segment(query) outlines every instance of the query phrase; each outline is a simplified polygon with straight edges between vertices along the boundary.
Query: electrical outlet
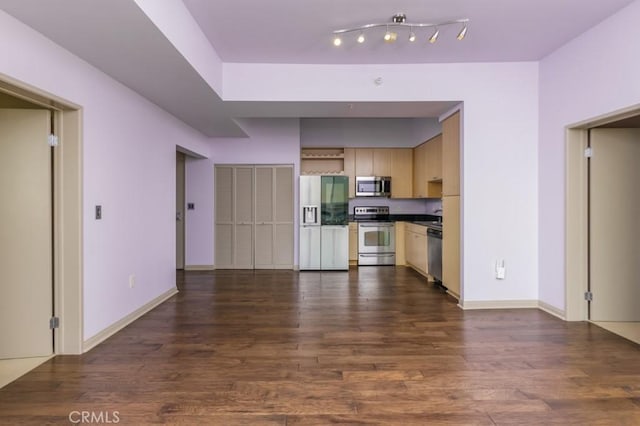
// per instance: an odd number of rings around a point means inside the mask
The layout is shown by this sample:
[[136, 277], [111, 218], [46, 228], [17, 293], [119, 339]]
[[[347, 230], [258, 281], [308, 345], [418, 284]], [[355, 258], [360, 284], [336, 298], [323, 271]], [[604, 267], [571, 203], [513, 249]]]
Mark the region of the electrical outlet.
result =
[[505, 262], [503, 258], [502, 260], [500, 260], [496, 261], [495, 266], [495, 275], [496, 279], [500, 280], [504, 280], [506, 276], [506, 271]]
[[134, 288], [135, 286], [135, 275], [133, 274], [129, 276], [129, 286], [130, 288]]

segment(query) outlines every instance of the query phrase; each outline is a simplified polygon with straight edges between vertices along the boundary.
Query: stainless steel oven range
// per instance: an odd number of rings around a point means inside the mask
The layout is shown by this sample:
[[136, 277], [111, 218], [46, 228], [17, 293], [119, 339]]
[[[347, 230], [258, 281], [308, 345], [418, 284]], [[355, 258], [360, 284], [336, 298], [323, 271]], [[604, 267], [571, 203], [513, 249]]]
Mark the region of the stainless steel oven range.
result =
[[389, 207], [385, 206], [376, 207], [370, 206], [354, 207], [354, 217], [358, 224], [358, 265], [395, 265], [395, 224], [389, 218]]

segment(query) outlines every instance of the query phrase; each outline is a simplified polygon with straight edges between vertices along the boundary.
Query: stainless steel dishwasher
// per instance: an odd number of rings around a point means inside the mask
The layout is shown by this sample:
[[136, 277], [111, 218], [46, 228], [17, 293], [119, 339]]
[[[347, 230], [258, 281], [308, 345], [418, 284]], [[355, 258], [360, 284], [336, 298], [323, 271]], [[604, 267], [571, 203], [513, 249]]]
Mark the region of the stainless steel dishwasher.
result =
[[428, 271], [436, 280], [436, 282], [442, 283], [442, 236], [443, 232], [441, 227], [439, 228], [435, 226], [429, 226], [427, 230], [427, 241], [428, 251], [427, 255], [428, 261]]

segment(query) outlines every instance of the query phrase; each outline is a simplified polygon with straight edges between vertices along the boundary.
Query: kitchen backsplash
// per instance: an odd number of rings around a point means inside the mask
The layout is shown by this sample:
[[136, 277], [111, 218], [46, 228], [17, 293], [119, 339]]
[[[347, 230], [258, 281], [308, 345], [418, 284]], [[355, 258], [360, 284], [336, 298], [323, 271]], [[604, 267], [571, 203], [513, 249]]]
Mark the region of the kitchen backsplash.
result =
[[388, 206], [390, 210], [390, 214], [425, 214], [441, 216], [441, 211], [434, 211], [442, 208], [442, 203], [440, 199], [398, 199], [371, 197], [357, 197], [349, 200], [349, 213], [352, 214], [355, 206]]

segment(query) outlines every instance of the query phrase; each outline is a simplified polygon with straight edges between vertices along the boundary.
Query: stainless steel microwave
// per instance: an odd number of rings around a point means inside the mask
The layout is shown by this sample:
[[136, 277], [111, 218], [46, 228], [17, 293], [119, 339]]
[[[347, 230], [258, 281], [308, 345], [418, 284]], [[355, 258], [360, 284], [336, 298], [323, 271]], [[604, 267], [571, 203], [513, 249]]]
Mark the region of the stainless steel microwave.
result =
[[391, 177], [366, 177], [358, 176], [356, 179], [356, 196], [385, 197], [391, 197]]

